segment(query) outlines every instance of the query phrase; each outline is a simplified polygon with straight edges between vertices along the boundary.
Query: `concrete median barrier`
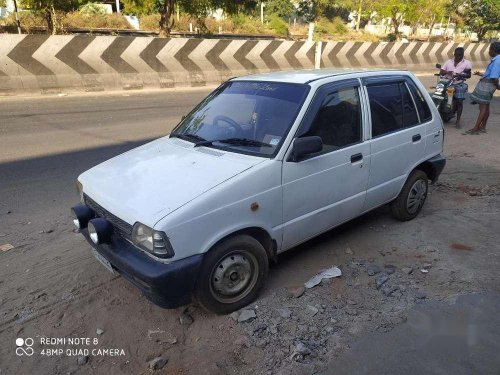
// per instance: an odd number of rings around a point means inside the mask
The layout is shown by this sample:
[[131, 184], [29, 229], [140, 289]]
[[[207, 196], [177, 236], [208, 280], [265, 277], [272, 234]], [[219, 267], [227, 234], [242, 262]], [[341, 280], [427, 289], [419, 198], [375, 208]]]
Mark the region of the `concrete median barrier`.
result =
[[[436, 62], [443, 62], [459, 44], [431, 43], [390, 43], [334, 42], [323, 43], [276, 40], [250, 40], [136, 37], [118, 36], [61, 36], [1, 34], [0, 39], [0, 95], [11, 95], [19, 93], [54, 93], [70, 91], [97, 91], [215, 85], [235, 76], [279, 70], [308, 69], [318, 66], [325, 67], [352, 68], [368, 67], [407, 68], [430, 71]], [[466, 56], [477, 63], [475, 67], [483, 67], [488, 60], [488, 44], [466, 44]]]

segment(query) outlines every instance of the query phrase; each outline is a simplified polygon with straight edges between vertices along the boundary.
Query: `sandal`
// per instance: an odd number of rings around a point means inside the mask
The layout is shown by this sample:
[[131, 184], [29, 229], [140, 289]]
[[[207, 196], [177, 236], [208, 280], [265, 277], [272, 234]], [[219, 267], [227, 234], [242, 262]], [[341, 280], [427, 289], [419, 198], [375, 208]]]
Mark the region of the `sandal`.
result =
[[472, 129], [470, 129], [462, 133], [462, 135], [478, 135], [479, 133], [479, 131]]

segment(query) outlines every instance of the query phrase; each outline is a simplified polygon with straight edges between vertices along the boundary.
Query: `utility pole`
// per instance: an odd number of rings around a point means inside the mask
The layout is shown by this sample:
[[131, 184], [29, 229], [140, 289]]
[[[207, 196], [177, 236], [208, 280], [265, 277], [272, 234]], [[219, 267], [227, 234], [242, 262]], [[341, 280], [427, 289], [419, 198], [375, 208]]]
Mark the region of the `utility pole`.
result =
[[17, 0], [13, 0], [14, 5], [14, 9], [15, 17], [17, 25], [18, 30], [18, 34], [20, 34], [22, 33], [20, 21], [18, 15], [18, 13]]

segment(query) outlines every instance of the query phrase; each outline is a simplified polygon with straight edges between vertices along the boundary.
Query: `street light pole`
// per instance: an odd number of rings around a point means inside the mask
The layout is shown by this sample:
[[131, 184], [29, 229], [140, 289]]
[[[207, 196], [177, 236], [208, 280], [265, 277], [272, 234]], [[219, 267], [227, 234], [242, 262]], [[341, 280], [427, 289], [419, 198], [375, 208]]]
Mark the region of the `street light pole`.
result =
[[116, 0], [116, 7], [117, 13], [121, 13], [120, 4], [119, 0]]
[[260, 12], [261, 20], [261, 24], [264, 24], [264, 3], [262, 0], [260, 3]]

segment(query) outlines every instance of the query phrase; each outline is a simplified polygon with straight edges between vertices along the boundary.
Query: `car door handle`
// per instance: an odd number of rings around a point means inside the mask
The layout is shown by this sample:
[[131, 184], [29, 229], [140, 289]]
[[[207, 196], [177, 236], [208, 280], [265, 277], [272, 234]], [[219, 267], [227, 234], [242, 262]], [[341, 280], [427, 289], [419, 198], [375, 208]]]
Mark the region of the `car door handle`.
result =
[[417, 142], [417, 141], [421, 140], [421, 135], [419, 134], [415, 134], [417, 135], [413, 135], [412, 140], [413, 142]]
[[362, 153], [358, 153], [351, 156], [351, 163], [354, 163], [362, 160], [363, 158], [363, 157]]

